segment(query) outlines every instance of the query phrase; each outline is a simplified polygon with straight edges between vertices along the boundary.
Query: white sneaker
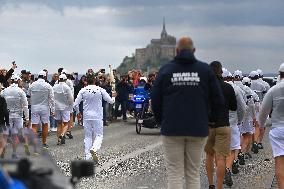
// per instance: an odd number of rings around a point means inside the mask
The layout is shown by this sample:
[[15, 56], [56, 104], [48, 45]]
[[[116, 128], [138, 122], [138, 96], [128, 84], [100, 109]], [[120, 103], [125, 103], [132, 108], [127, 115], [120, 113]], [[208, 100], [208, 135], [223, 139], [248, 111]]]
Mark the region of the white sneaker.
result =
[[52, 133], [53, 132], [57, 132], [57, 128], [55, 127], [56, 128], [51, 128]]

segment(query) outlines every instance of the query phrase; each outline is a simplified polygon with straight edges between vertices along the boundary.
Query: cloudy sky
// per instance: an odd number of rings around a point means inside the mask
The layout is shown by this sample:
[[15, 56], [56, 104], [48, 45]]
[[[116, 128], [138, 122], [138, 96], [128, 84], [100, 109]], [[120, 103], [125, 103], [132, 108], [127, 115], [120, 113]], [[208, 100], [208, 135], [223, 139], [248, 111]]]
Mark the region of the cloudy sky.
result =
[[166, 17], [166, 28], [168, 33], [178, 38], [187, 35], [193, 38], [197, 50], [196, 55], [199, 59], [209, 62], [215, 60], [223, 62], [224, 66], [230, 70], [240, 69], [246, 72], [260, 68], [267, 72], [273, 73], [277, 71], [279, 64], [284, 62], [284, 0], [239, 0], [235, 1], [223, 0], [219, 1], [209, 0], [174, 0], [49, 0], [0, 0], [0, 67], [9, 67], [11, 61], [16, 60], [19, 69], [28, 69], [35, 73], [46, 67], [51, 72], [55, 72], [59, 66], [69, 70], [83, 73], [90, 67], [95, 69], [106, 68], [111, 64], [116, 67], [120, 64], [124, 56], [133, 54], [136, 48], [140, 48], [146, 46], [152, 38], [159, 38], [162, 27], [162, 19]]

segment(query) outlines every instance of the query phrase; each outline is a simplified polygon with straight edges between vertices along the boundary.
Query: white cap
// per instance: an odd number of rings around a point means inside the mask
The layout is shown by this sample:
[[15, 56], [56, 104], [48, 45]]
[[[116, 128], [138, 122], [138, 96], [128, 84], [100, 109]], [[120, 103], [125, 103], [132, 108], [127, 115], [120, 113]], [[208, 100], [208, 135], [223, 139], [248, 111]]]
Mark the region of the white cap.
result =
[[238, 70], [236, 70], [233, 74], [234, 78], [235, 77], [237, 76], [242, 77], [242, 71]]
[[282, 63], [279, 68], [279, 72], [284, 72], [284, 63]]
[[251, 73], [250, 71], [249, 77], [253, 78], [254, 77], [259, 75], [257, 71], [252, 71]]
[[251, 82], [250, 78], [246, 77], [245, 76], [242, 80], [243, 85], [244, 84], [247, 83], [251, 83]]
[[256, 70], [259, 76], [263, 76], [263, 71], [260, 69], [258, 69]]
[[46, 77], [46, 72], [42, 70], [38, 73], [39, 76], [43, 76]]
[[11, 80], [12, 80], [16, 81], [21, 80], [20, 76], [15, 74], [13, 74], [11, 78]]
[[61, 74], [59, 77], [59, 79], [66, 80], [67, 78], [68, 77], [64, 74]]
[[65, 69], [63, 69], [61, 73], [64, 74], [69, 74], [67, 70]]
[[222, 69], [222, 73], [223, 71], [222, 76], [224, 78], [230, 77], [229, 76], [229, 71], [227, 69], [223, 68]]

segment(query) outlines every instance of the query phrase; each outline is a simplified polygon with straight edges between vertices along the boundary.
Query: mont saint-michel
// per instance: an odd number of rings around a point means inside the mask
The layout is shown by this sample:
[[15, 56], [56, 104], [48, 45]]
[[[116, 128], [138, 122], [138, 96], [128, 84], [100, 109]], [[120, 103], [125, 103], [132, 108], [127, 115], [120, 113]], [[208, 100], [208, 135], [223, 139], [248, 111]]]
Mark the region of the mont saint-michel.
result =
[[172, 36], [167, 33], [166, 29], [165, 18], [163, 21], [163, 26], [161, 34], [159, 39], [152, 39], [148, 45], [144, 48], [138, 48], [135, 50], [135, 54], [131, 57], [126, 56], [123, 60], [123, 61], [117, 69], [118, 72], [122, 74], [127, 73], [128, 70], [135, 69], [140, 69], [144, 72], [153, 70], [157, 70], [160, 66], [164, 64], [173, 58], [175, 55], [176, 37]]

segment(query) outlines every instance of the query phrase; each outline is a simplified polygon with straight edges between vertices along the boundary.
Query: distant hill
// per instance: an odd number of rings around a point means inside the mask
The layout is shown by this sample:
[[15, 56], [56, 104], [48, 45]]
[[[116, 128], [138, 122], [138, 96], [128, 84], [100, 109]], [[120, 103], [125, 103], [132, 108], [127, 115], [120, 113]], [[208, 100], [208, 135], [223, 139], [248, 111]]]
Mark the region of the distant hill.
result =
[[135, 56], [130, 57], [126, 56], [123, 60], [121, 64], [117, 67], [117, 72], [121, 75], [127, 74], [129, 70], [134, 70], [132, 69], [138, 70], [136, 69], [142, 70], [142, 73], [156, 71], [158, 71], [161, 66], [169, 62], [170, 60], [171, 59], [157, 57], [156, 60], [147, 60], [144, 64], [140, 65], [138, 65], [135, 61]]

